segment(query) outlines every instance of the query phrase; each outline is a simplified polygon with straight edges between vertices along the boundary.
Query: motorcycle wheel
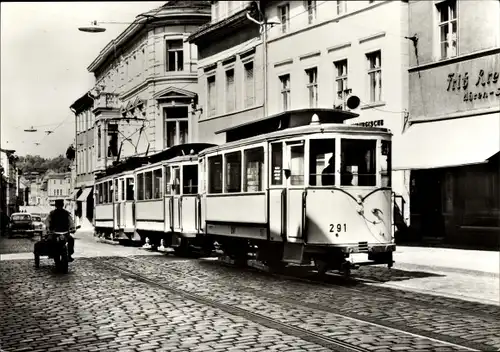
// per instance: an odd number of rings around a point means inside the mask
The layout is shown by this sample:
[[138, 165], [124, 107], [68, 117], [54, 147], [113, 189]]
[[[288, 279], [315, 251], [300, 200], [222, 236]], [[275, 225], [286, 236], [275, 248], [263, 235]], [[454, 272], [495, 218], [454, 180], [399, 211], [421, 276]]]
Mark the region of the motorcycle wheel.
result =
[[66, 245], [65, 245], [62, 252], [60, 256], [60, 260], [59, 265], [60, 263], [60, 269], [62, 273], [67, 274], [68, 272], [69, 261], [68, 258], [68, 250]]

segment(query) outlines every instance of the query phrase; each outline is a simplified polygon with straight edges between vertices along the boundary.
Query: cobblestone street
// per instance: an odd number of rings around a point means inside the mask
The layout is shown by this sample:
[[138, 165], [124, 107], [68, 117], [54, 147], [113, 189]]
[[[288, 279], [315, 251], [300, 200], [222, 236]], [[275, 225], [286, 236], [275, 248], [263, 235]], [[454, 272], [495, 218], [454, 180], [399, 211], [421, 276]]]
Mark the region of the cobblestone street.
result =
[[[67, 275], [56, 274], [50, 261], [44, 258], [40, 269], [35, 269], [30, 251], [33, 241], [22, 239], [1, 239], [0, 284], [0, 350], [6, 351], [181, 351], [409, 351], [496, 350], [500, 348], [500, 311], [497, 305], [491, 305], [365, 283], [359, 279], [390, 281], [384, 269], [371, 268], [359, 273], [356, 279], [346, 279], [332, 275], [320, 280], [292, 269], [282, 275], [272, 275], [252, 269], [237, 269], [212, 259], [188, 259], [150, 252], [135, 248], [99, 243], [88, 235], [77, 234], [75, 259]], [[390, 275], [401, 280], [426, 277], [440, 277], [435, 274], [397, 270]]]

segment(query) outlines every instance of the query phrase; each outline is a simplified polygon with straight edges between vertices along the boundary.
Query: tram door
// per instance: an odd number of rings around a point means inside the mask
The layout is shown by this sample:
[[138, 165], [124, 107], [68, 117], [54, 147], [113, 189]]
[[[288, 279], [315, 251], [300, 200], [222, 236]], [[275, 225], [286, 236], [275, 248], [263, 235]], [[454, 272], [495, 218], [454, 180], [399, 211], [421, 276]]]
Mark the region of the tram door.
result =
[[173, 228], [174, 232], [182, 232], [182, 227], [181, 210], [182, 204], [181, 181], [182, 183], [181, 174], [181, 170], [179, 166], [171, 167], [172, 177], [172, 188], [173, 202], [170, 204], [173, 205], [172, 210], [172, 220]]
[[301, 243], [303, 235], [303, 205], [305, 165], [305, 149], [304, 140], [299, 141], [287, 142], [284, 143], [280, 142], [271, 144], [271, 158], [270, 162], [271, 166], [270, 189], [269, 194], [270, 200], [269, 219], [272, 241], [280, 241], [286, 236], [287, 242], [297, 243]]

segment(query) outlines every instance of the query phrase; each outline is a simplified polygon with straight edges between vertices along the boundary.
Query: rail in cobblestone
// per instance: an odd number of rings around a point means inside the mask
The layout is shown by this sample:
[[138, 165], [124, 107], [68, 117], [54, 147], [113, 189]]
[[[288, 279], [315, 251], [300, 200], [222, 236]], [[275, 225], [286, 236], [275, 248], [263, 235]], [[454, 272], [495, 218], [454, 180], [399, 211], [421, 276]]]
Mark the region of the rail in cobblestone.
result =
[[119, 266], [109, 264], [109, 266], [123, 275], [136, 280], [174, 293], [185, 298], [223, 311], [249, 320], [262, 325], [282, 332], [289, 335], [294, 336], [306, 341], [314, 343], [333, 350], [341, 352], [348, 351], [364, 352], [370, 350], [326, 336], [301, 328], [287, 324], [281, 322], [259, 314], [227, 304], [222, 303], [169, 286], [150, 279], [143, 275], [138, 274]]
[[[326, 306], [302, 301], [281, 295], [271, 294], [261, 290], [257, 290], [253, 288], [245, 287], [243, 291], [252, 292], [261, 297], [265, 297], [269, 300], [282, 305], [287, 304], [292, 306], [296, 306], [327, 312], [344, 319], [349, 319], [363, 323], [372, 325], [390, 332], [396, 333], [402, 336], [408, 336], [415, 339], [422, 339], [438, 343], [453, 349], [470, 350], [485, 350], [489, 347], [478, 343], [471, 342], [458, 338], [452, 338], [427, 331], [423, 335], [421, 330], [405, 326], [402, 328], [396, 328], [394, 323], [381, 323], [376, 319], [371, 319], [366, 316], [356, 316], [354, 317], [350, 314], [339, 314], [336, 310]], [[230, 305], [210, 300], [210, 302], [230, 309], [229, 314], [246, 315], [250, 314], [252, 317], [255, 313]], [[192, 276], [180, 270], [162, 267], [162, 272], [170, 272], [183, 277]], [[166, 288], [172, 291], [181, 292], [180, 294], [192, 296], [194, 295], [185, 291], [172, 288]], [[290, 326], [267, 317], [263, 317], [274, 324]], [[164, 284], [159, 284], [157, 281], [146, 278], [145, 276], [139, 275], [139, 277], [145, 278], [156, 285], [165, 286]], [[207, 298], [194, 294], [196, 298], [206, 302]], [[318, 335], [316, 333], [306, 330], [308, 334]], [[128, 270], [129, 275], [138, 275]], [[136, 261], [142, 262], [144, 260], [134, 259]], [[304, 329], [299, 329], [302, 334]], [[323, 346], [326, 345], [313, 341]], [[292, 326], [293, 330], [298, 328]], [[262, 314], [257, 316], [262, 318]]]

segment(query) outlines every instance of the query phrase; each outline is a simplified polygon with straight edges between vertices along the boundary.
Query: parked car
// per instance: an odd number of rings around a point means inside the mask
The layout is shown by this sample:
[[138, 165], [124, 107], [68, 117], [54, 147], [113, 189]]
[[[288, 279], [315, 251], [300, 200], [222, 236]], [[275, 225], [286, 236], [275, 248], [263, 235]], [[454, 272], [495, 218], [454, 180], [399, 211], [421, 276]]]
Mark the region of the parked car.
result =
[[23, 234], [28, 236], [26, 237], [32, 238], [35, 233], [35, 229], [31, 213], [15, 213], [11, 215], [9, 230], [9, 237], [13, 237], [16, 234]]
[[34, 227], [34, 232], [38, 234], [40, 237], [45, 231], [45, 224], [41, 216], [39, 215], [32, 215], [32, 220]]

